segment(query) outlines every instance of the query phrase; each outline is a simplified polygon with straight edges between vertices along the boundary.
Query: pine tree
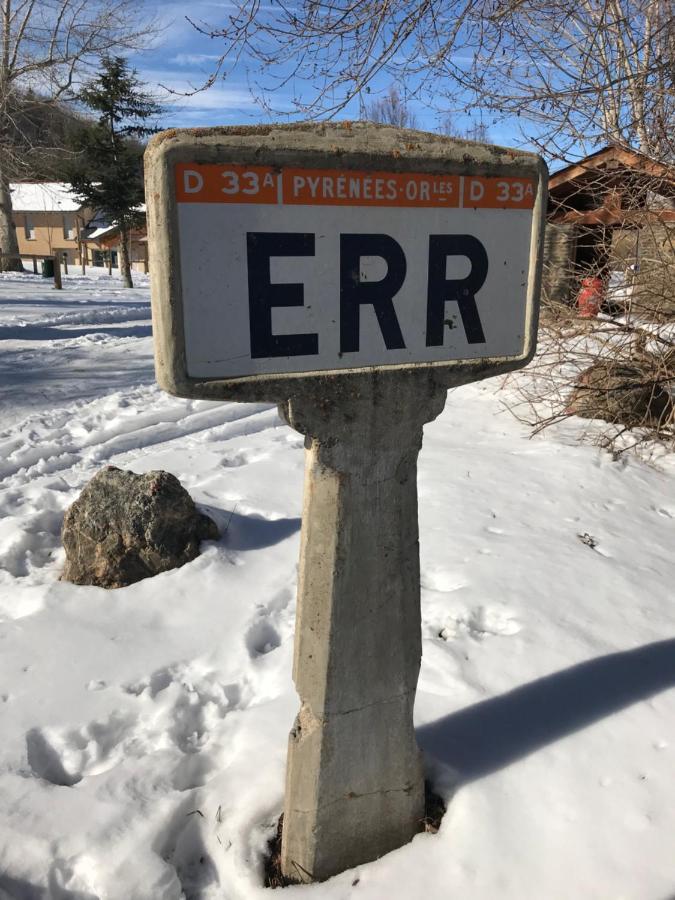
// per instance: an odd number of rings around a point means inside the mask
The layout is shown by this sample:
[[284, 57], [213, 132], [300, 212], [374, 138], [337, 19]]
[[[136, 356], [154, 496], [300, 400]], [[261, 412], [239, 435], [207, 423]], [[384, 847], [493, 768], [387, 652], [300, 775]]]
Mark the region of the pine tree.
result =
[[151, 96], [143, 91], [135, 70], [129, 68], [127, 63], [122, 57], [104, 57], [101, 61], [101, 71], [98, 77], [85, 85], [77, 96], [80, 102], [89, 109], [99, 114], [96, 125], [80, 132], [75, 140], [78, 159], [71, 169], [70, 180], [75, 192], [85, 204], [117, 225], [120, 231], [121, 271], [126, 287], [133, 287], [129, 250], [129, 237], [131, 230], [142, 223], [143, 217], [138, 209], [144, 201], [142, 158], [143, 150], [142, 139], [157, 131], [148, 122], [159, 114], [160, 106]]

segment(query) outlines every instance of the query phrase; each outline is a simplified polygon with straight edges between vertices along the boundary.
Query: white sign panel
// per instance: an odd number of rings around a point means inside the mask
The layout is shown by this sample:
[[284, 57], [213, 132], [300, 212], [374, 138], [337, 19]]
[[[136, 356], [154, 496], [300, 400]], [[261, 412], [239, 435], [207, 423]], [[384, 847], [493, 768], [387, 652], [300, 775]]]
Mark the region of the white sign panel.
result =
[[196, 379], [310, 372], [523, 355], [526, 335], [526, 311], [536, 182], [528, 178], [455, 176], [180, 163], [175, 171], [187, 375]]

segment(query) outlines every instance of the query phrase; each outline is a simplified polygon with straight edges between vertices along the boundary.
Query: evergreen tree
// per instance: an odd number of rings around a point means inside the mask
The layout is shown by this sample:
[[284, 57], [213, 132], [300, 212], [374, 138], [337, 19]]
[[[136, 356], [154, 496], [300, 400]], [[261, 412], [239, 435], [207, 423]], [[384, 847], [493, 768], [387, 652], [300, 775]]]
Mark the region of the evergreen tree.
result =
[[72, 168], [70, 179], [73, 189], [84, 203], [116, 224], [120, 231], [120, 264], [125, 286], [133, 288], [129, 251], [129, 237], [131, 230], [143, 222], [143, 216], [137, 209], [144, 201], [142, 158], [143, 150], [142, 139], [157, 131], [148, 122], [160, 113], [160, 105], [142, 89], [135, 70], [130, 70], [126, 61], [119, 57], [104, 57], [101, 61], [101, 71], [98, 77], [85, 85], [77, 97], [89, 109], [98, 113], [98, 121], [94, 126], [80, 132], [76, 139], [77, 160]]

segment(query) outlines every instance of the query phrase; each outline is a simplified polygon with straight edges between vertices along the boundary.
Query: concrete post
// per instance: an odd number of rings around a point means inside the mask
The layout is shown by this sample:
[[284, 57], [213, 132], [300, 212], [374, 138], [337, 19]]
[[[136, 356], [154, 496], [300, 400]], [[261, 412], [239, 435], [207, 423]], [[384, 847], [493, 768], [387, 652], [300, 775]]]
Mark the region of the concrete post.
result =
[[324, 390], [280, 407], [288, 424], [308, 437], [294, 665], [294, 678], [302, 705], [289, 739], [281, 867], [286, 875], [305, 881], [320, 880], [380, 856], [410, 841], [419, 830], [424, 813], [424, 778], [413, 729], [413, 707], [421, 655], [419, 559], [416, 467], [424, 423], [436, 417], [445, 405], [446, 389], [405, 377], [385, 379], [363, 377], [359, 390]]

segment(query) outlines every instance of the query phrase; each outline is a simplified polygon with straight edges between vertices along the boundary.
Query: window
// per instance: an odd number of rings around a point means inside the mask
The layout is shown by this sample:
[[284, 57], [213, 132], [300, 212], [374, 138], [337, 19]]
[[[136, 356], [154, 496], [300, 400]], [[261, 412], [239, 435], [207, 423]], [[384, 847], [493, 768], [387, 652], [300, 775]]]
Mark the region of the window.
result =
[[35, 225], [32, 219], [25, 215], [24, 220], [24, 226], [25, 236], [27, 240], [36, 240]]
[[75, 240], [77, 235], [76, 234], [76, 229], [75, 224], [74, 217], [65, 215], [63, 217], [63, 235], [66, 240]]

